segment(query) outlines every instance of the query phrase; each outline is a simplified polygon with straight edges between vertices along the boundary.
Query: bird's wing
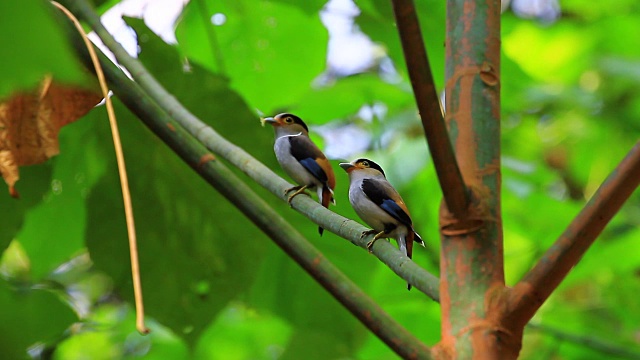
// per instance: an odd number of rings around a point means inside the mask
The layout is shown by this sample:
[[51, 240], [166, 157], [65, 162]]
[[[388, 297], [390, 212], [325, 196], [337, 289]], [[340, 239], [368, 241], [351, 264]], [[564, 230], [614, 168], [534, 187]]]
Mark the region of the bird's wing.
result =
[[300, 135], [289, 137], [291, 153], [294, 158], [308, 171], [321, 182], [324, 184], [328, 184], [332, 190], [335, 186], [335, 179], [333, 171], [328, 161], [325, 156], [309, 138], [305, 136]]
[[402, 224], [412, 229], [412, 222], [407, 208], [399, 194], [397, 192], [387, 181], [374, 179], [364, 179], [361, 186], [362, 190], [369, 199]]

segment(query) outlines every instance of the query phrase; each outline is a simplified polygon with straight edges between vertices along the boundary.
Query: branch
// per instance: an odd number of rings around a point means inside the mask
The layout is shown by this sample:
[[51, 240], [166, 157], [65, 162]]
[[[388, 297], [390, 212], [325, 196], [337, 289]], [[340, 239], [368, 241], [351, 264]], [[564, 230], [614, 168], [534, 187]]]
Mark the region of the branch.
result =
[[[102, 55], [101, 62], [113, 91], [133, 113], [137, 115], [145, 124], [205, 180], [223, 195], [291, 257], [368, 328], [400, 356], [408, 358], [430, 358], [430, 349], [392, 318], [334, 265], [277, 212], [221, 162], [216, 159], [206, 148], [183, 129], [180, 125], [149, 97], [141, 87], [129, 79]], [[76, 43], [76, 50], [86, 60], [86, 49]]]
[[633, 359], [640, 359], [640, 352], [627, 349], [617, 345], [592, 336], [571, 334], [542, 324], [529, 323], [527, 327], [529, 329], [542, 332], [554, 337], [554, 338], [562, 341], [566, 341], [592, 349], [611, 356]]
[[565, 231], [554, 244], [543, 256], [534, 267], [514, 288], [510, 296], [511, 311], [504, 316], [509, 319], [523, 324], [530, 320], [537, 310], [556, 288], [569, 272], [578, 262], [607, 224], [630, 196], [640, 183], [640, 142], [638, 142], [617, 167], [608, 177]]
[[[100, 22], [99, 17], [85, 0], [67, 0], [61, 2], [65, 3], [94, 29], [103, 42], [114, 54], [119, 62], [126, 67], [140, 86], [165, 112], [172, 114], [173, 118], [193, 136], [202, 142], [208, 149], [227, 160], [277, 197], [286, 202], [285, 190], [291, 188], [291, 185], [245, 151], [227, 140], [192, 114], [158, 83], [137, 59], [132, 58], [120, 44], [116, 42]], [[402, 254], [388, 242], [375, 242], [373, 253], [395, 273], [434, 300], [438, 301], [439, 279]], [[298, 196], [292, 200], [292, 207], [322, 227], [340, 236], [365, 249], [369, 237], [361, 238], [361, 234], [368, 229], [356, 222], [341, 216], [325, 208], [310, 198]]]
[[409, 75], [430, 151], [447, 208], [457, 218], [461, 219], [465, 218], [469, 202], [467, 191], [451, 143], [444, 119], [438, 95], [435, 86], [421, 32], [413, 0], [392, 0], [395, 17]]

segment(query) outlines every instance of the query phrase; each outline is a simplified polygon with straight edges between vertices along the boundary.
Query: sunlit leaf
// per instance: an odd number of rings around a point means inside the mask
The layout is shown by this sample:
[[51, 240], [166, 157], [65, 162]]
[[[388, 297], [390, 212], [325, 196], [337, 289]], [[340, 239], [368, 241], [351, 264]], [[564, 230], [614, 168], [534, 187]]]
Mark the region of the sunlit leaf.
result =
[[[203, 9], [198, 5], [205, 2], [195, 1], [188, 4], [176, 31], [181, 52], [190, 59], [220, 74], [228, 76], [231, 81], [231, 86], [242, 94], [252, 106], [264, 112], [273, 112], [294, 104], [299, 97], [306, 93], [312, 82], [324, 69], [328, 35], [317, 14], [305, 13], [297, 6], [292, 6], [279, 2], [261, 0], [256, 2], [230, 2], [206, 1], [207, 9]], [[220, 25], [212, 25], [210, 20], [213, 14], [220, 14]], [[213, 43], [212, 38], [217, 38], [217, 44]]]

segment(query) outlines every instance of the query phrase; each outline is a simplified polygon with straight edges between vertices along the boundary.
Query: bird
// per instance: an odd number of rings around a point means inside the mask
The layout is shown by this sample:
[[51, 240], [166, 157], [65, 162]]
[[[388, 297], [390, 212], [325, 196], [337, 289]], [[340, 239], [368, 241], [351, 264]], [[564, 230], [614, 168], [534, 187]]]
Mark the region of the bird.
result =
[[[382, 168], [372, 160], [361, 158], [349, 163], [339, 163], [340, 167], [346, 171], [350, 179], [349, 192], [349, 200], [357, 215], [373, 229], [362, 233], [361, 238], [367, 235], [376, 234], [367, 244], [367, 249], [371, 252], [372, 247], [379, 238], [395, 238], [402, 253], [409, 258], [412, 258], [413, 242], [417, 242], [424, 247], [424, 242], [420, 236], [415, 230], [409, 212], [405, 203], [397, 191], [388, 181]], [[409, 291], [412, 286], [407, 283]]]
[[[273, 126], [275, 133], [274, 152], [279, 163], [283, 169], [298, 185], [284, 191], [285, 195], [291, 191], [296, 191], [287, 198], [290, 206], [293, 198], [308, 189], [312, 190], [316, 189], [319, 201], [325, 208], [329, 208], [329, 203], [335, 204], [334, 191], [336, 183], [333, 170], [328, 160], [324, 154], [309, 137], [307, 126], [301, 118], [289, 113], [282, 113], [272, 117], [263, 118], [263, 122]], [[318, 231], [322, 237], [324, 229], [319, 226]]]

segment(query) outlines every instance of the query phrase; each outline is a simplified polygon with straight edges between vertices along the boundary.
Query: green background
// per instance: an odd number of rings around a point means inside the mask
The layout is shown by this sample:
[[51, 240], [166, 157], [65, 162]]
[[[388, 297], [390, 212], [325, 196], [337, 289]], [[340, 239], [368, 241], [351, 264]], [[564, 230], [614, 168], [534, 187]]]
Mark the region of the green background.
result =
[[[177, 158], [114, 98], [127, 163], [138, 233], [142, 279], [150, 336], [141, 336], [135, 331], [129, 259], [121, 196], [105, 108], [96, 108], [79, 121], [65, 127], [60, 134], [61, 154], [44, 164], [23, 168], [17, 187], [23, 197], [16, 201], [0, 190], [0, 249], [4, 250], [0, 268], [0, 352], [12, 358], [36, 357], [59, 359], [387, 359], [397, 357], [234, 208]], [[413, 260], [433, 273], [439, 272], [432, 255], [438, 251], [437, 213], [441, 195], [420, 126], [388, 0], [357, 0], [361, 13], [355, 23], [392, 58], [399, 75], [396, 82], [384, 82], [377, 68], [319, 85], [315, 81], [326, 69], [328, 32], [318, 17], [324, 1], [209, 1], [189, 2], [176, 27], [177, 45], [167, 45], [138, 19], [126, 19], [138, 36], [141, 61], [184, 105], [226, 137], [284, 176], [272, 153], [273, 130], [259, 126], [257, 113], [271, 115], [287, 109], [303, 117], [312, 128], [354, 125], [372, 137], [366, 155], [381, 164], [410, 207], [417, 229], [432, 250], [416, 249]], [[594, 191], [637, 140], [640, 131], [640, 37], [635, 36], [640, 19], [640, 6], [635, 0], [600, 2], [565, 0], [560, 18], [554, 23], [516, 17], [509, 9], [502, 15], [502, 149], [504, 249], [507, 284], [514, 285], [556, 239]], [[605, 343], [610, 351], [625, 350], [640, 352], [640, 230], [640, 199], [636, 192], [533, 320], [538, 326], [526, 329], [522, 359], [610, 359], [613, 354], [593, 349], [588, 340]], [[0, 4], [0, 26], [2, 57], [0, 97], [32, 87], [47, 72], [61, 81], [80, 85], [88, 82], [47, 2], [34, 1]], [[406, 292], [404, 282], [371, 255], [330, 233], [318, 238], [316, 226], [252, 182], [251, 186], [297, 227], [332, 261], [399, 322], [430, 346], [440, 339], [439, 306], [417, 291]], [[417, 4], [436, 84], [442, 90], [444, 75], [445, 8], [442, 0], [418, 0]], [[334, 161], [337, 179], [335, 212], [357, 219], [347, 202], [347, 178]], [[218, 45], [212, 43], [206, 21], [214, 13], [226, 14], [226, 23], [214, 29]], [[369, 121], [358, 114], [361, 107], [385, 106], [384, 114]], [[317, 133], [312, 137], [322, 146], [323, 140]]]

